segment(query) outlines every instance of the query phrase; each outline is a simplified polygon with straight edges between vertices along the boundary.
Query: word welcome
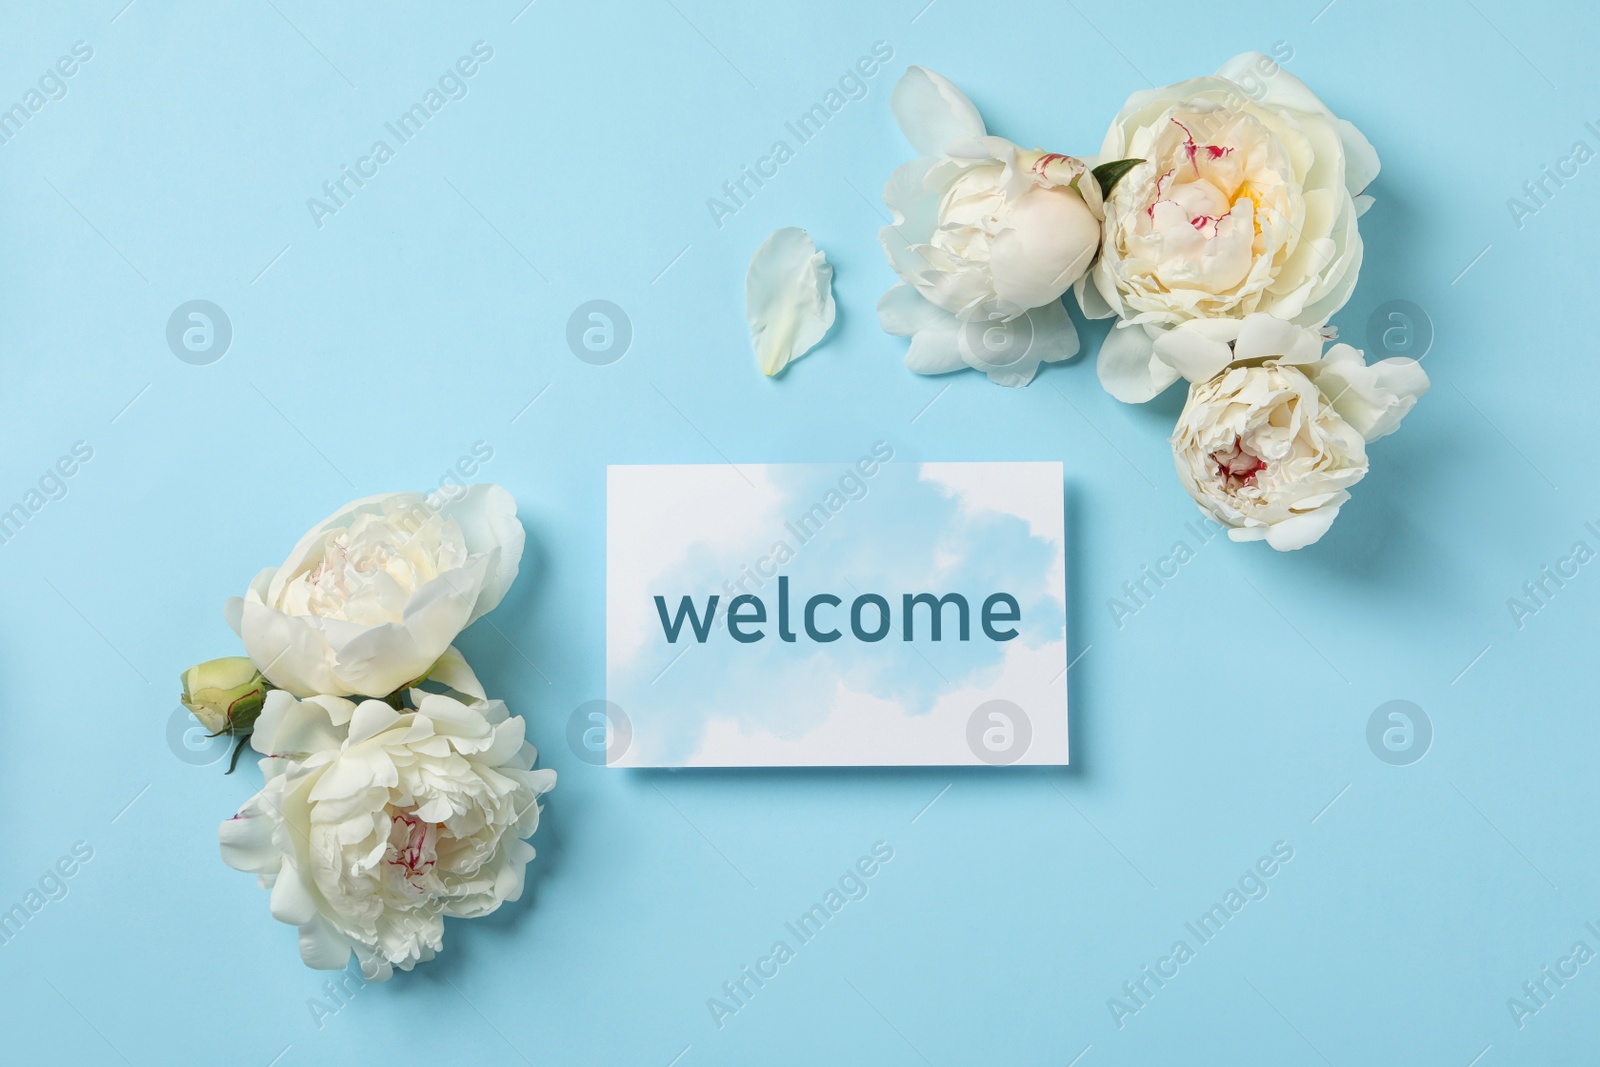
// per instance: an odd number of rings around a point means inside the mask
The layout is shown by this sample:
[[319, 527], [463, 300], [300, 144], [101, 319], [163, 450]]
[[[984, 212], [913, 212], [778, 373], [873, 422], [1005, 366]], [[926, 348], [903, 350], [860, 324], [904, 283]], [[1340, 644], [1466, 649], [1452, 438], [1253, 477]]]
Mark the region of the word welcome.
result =
[[31, 487], [23, 494], [21, 501], [0, 512], [0, 544], [9, 544], [31, 518], [45, 507], [47, 503], [65, 498], [69, 491], [68, 481], [94, 456], [94, 450], [86, 441], [80, 440], [71, 445], [70, 454], [63, 454], [41, 474], [35, 488]]
[[[1544, 564], [1537, 577], [1524, 582], [1522, 591], [1527, 599], [1507, 598], [1506, 605], [1518, 630], [1524, 629], [1527, 619], [1541, 612], [1567, 584], [1579, 575], [1581, 567], [1596, 557], [1598, 550], [1586, 540], [1580, 539], [1573, 544], [1568, 554], [1559, 558], [1552, 564]], [[1595, 545], [1600, 545], [1600, 529], [1592, 520], [1585, 523], [1585, 530], [1596, 539]]]
[[786, 939], [776, 940], [766, 955], [757, 959], [754, 964], [741, 966], [738, 978], [723, 983], [722, 992], [725, 998], [709, 997], [706, 1006], [718, 1030], [725, 1029], [726, 1021], [748, 1006], [754, 995], [779, 974], [782, 966], [796, 957], [797, 949], [813, 940], [833, 917], [841, 912], [847, 904], [865, 899], [869, 892], [868, 882], [895, 856], [893, 847], [881, 840], [871, 845], [871, 855], [862, 855], [817, 902], [795, 920], [784, 924], [785, 929], [796, 941], [792, 947]]
[[[1578, 176], [1581, 167], [1596, 157], [1596, 149], [1581, 137], [1572, 146], [1568, 154], [1558, 159], [1553, 165], [1545, 164], [1541, 168], [1539, 177], [1524, 182], [1522, 189], [1527, 201], [1514, 196], [1507, 199], [1507, 208], [1518, 230], [1525, 228], [1527, 218], [1534, 216], [1550, 204], [1567, 183]], [[1583, 127], [1600, 143], [1600, 131], [1593, 122], [1586, 122]]]
[[[784, 128], [799, 145], [804, 145], [816, 136], [832, 117], [842, 111], [847, 102], [863, 100], [869, 93], [868, 81], [895, 55], [892, 46], [881, 40], [872, 45], [871, 54], [862, 56], [838, 79], [836, 88], [828, 88], [820, 103], [814, 104], [794, 121], [785, 121]], [[739, 175], [723, 184], [722, 189], [727, 201], [716, 197], [708, 198], [706, 206], [717, 229], [723, 228], [726, 219], [737, 214], [769, 180], [778, 176], [781, 166], [795, 157], [795, 150], [786, 139], [777, 139], [766, 154], [756, 159], [753, 165], [741, 165]]]
[[59, 57], [51, 69], [47, 69], [37, 80], [37, 88], [27, 89], [19, 102], [0, 112], [0, 144], [7, 144], [20, 133], [24, 124], [50, 102], [65, 98], [69, 90], [66, 79], [73, 77], [94, 55], [94, 49], [81, 39], [73, 44], [71, 54]]
[[377, 177], [381, 166], [396, 157], [396, 148], [405, 145], [418, 134], [434, 115], [439, 113], [450, 100], [459, 101], [468, 95], [467, 79], [471, 79], [494, 55], [494, 50], [482, 39], [471, 45], [471, 55], [463, 55], [439, 77], [436, 88], [427, 89], [420, 102], [414, 104], [393, 121], [385, 123], [385, 128], [397, 142], [395, 148], [382, 138], [373, 143], [368, 154], [357, 159], [354, 168], [342, 163], [337, 177], [323, 183], [322, 190], [326, 200], [314, 196], [307, 199], [306, 205], [317, 228], [323, 228], [326, 218], [337, 214], [368, 181]]
[[[1542, 1011], [1568, 982], [1579, 975], [1581, 968], [1596, 957], [1595, 951], [1584, 941], [1580, 940], [1573, 945], [1568, 954], [1557, 959], [1554, 965], [1545, 964], [1540, 967], [1539, 978], [1525, 981], [1522, 988], [1524, 997], [1508, 997], [1507, 1007], [1518, 1029], [1524, 1029], [1527, 1019]], [[1584, 927], [1599, 940], [1600, 930], [1593, 922], [1586, 922]]]
[[73, 844], [68, 855], [63, 855], [41, 875], [35, 887], [28, 890], [21, 901], [0, 914], [0, 944], [9, 944], [27, 923], [50, 903], [64, 900], [70, 892], [68, 881], [80, 871], [82, 866], [94, 859], [94, 850], [86, 841], [79, 841]]
[[[916, 605], [928, 607], [931, 641], [943, 640], [944, 608], [955, 607], [960, 642], [970, 640], [970, 608], [966, 597], [958, 592], [936, 597], [933, 593], [905, 593], [902, 598], [902, 640], [914, 641]], [[676, 645], [686, 618], [697, 642], [704, 644], [710, 635], [720, 595], [710, 595], [703, 614], [697, 612], [691, 596], [682, 596], [675, 614], [669, 614], [665, 597], [656, 594], [654, 601], [667, 643]], [[870, 643], [885, 639], [893, 627], [889, 600], [874, 592], [856, 596], [849, 610], [851, 632], [858, 640]], [[735, 597], [728, 605], [725, 618], [730, 635], [738, 643], [753, 643], [766, 638], [766, 630], [748, 628], [769, 621], [765, 601], [751, 593]], [[1010, 641], [1019, 635], [1015, 628], [998, 629], [996, 622], [1018, 622], [1022, 618], [1019, 603], [1013, 595], [998, 591], [984, 600], [979, 617], [984, 634], [993, 641]], [[813, 642], [828, 643], [842, 638], [838, 628], [821, 629], [816, 621], [819, 607], [840, 608], [842, 599], [826, 592], [809, 597], [803, 611], [804, 634]], [[788, 576], [779, 576], [776, 620], [779, 640], [794, 643], [798, 638], [790, 625]], [[876, 616], [872, 630], [863, 625], [868, 607]]]
[[1168, 954], [1158, 959], [1153, 966], [1144, 964], [1138, 977], [1123, 983], [1123, 997], [1114, 996], [1107, 999], [1107, 1008], [1118, 1029], [1124, 1029], [1127, 1019], [1149, 1006], [1157, 992], [1180, 973], [1182, 967], [1196, 957], [1198, 947], [1208, 944], [1218, 936], [1226, 924], [1249, 903], [1265, 899], [1269, 893], [1268, 881], [1295, 856], [1293, 847], [1281, 840], [1272, 845], [1269, 855], [1263, 855], [1224, 894], [1220, 902], [1214, 904], [1195, 921], [1185, 923], [1185, 928], [1196, 940], [1196, 946], [1191, 947], [1187, 940], [1179, 939], [1172, 946]]

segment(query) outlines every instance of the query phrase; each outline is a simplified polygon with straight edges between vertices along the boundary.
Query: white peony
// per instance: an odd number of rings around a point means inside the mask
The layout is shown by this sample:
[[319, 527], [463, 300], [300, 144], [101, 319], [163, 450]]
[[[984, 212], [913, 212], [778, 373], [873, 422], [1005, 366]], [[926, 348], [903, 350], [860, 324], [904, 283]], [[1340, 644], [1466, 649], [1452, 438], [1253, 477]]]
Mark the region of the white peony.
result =
[[1069, 358], [1078, 350], [1076, 331], [1058, 301], [1091, 263], [1100, 243], [1100, 190], [1084, 162], [1073, 157], [1024, 148], [990, 135], [972, 102], [943, 76], [913, 65], [892, 91], [891, 107], [902, 131], [921, 157], [896, 169], [884, 189], [895, 222], [879, 231], [889, 262], [904, 283], [889, 290], [879, 304], [880, 323], [888, 333], [914, 338], [905, 363], [916, 373], [939, 374], [971, 366], [1001, 385], [1020, 386], [1030, 382], [1040, 362]]
[[225, 614], [253, 660], [273, 685], [302, 697], [316, 694], [385, 696], [427, 674], [466, 626], [497, 606], [517, 574], [525, 539], [511, 494], [496, 484], [479, 484], [440, 504], [415, 493], [382, 494], [350, 503], [306, 533], [281, 566], [261, 571], [244, 598], [230, 598]]
[[1363, 251], [1356, 220], [1372, 202], [1363, 192], [1379, 171], [1378, 155], [1354, 125], [1335, 116], [1303, 83], [1260, 53], [1245, 53], [1224, 64], [1217, 74], [1133, 94], [1113, 122], [1102, 147], [1103, 159], [1144, 159], [1127, 173], [1106, 198], [1103, 254], [1075, 290], [1086, 316], [1121, 319], [1100, 349], [1098, 373], [1108, 391], [1125, 402], [1146, 402], [1178, 379], [1179, 370], [1163, 360], [1155, 343], [1164, 331], [1193, 320], [1238, 318], [1261, 311], [1300, 326], [1322, 326], [1348, 299], [1357, 279]]
[[418, 709], [399, 711], [383, 701], [320, 696], [301, 701], [282, 691], [270, 692], [251, 737], [267, 783], [220, 830], [221, 856], [231, 867], [257, 875], [262, 888], [270, 888], [273, 918], [298, 927], [302, 960], [313, 969], [342, 969], [354, 951], [366, 978], [380, 980], [432, 958], [442, 946], [443, 917], [478, 917], [520, 897], [533, 849], [525, 840], [539, 825], [538, 797], [555, 786], [554, 770], [530, 770], [538, 754], [524, 739], [524, 721], [495, 700], [464, 704], [453, 697], [412, 691]]
[[[1339, 343], [1322, 355], [1315, 330], [1282, 329], [1281, 322], [1264, 315], [1244, 320], [1251, 348], [1237, 342], [1228, 347], [1237, 358], [1219, 368], [1215, 377], [1193, 384], [1170, 441], [1179, 478], [1203, 513], [1229, 528], [1229, 536], [1236, 541], [1263, 540], [1279, 551], [1301, 548], [1318, 540], [1332, 524], [1353, 485], [1369, 470], [1365, 443], [1392, 432], [1429, 386], [1428, 378], [1414, 359], [1390, 358], [1368, 367], [1359, 351]], [[1268, 331], [1279, 331], [1276, 354], [1260, 337]]]

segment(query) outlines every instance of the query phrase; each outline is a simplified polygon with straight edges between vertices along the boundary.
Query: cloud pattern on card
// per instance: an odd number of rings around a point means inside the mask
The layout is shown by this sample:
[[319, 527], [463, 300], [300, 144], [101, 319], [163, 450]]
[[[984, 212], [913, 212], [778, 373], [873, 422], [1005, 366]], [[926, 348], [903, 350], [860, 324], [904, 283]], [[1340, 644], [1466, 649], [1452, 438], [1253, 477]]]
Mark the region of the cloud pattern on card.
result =
[[[713, 513], [699, 516], [706, 535], [653, 546], [649, 576], [612, 591], [611, 609], [635, 612], [648, 599], [650, 638], [608, 662], [608, 697], [633, 720], [633, 748], [624, 762], [645, 765], [740, 764], [780, 759], [791, 748], [796, 763], [870, 763], [878, 760], [840, 752], [835, 759], [807, 742], [830, 724], [845, 744], [853, 736], [867, 753], [892, 744], [902, 727], [922, 734], [943, 700], [959, 705], [943, 741], [924, 737], [887, 762], [971, 762], [934, 749], [963, 747], [960, 732], [974, 692], [1037, 707], [1053, 680], [1056, 704], [1064, 706], [1064, 686], [1050, 676], [1065, 666], [1063, 536], [1059, 464], [926, 464], [890, 462], [864, 476], [858, 466], [765, 465], [755, 488], [729, 483], [723, 507], [736, 510], [753, 501], [763, 511], [757, 522], [742, 514], [732, 539]], [[702, 625], [710, 595], [718, 595], [715, 617], [701, 642], [687, 617], [671, 644], [652, 598], [660, 596], [671, 618], [688, 596]], [[959, 605], [953, 599], [942, 608], [940, 640], [933, 640], [932, 607], [925, 601], [912, 609], [913, 640], [905, 640], [905, 595], [963, 596], [968, 640], [960, 640]], [[995, 473], [1010, 468], [1044, 468], [1054, 491], [1040, 495]], [[880, 607], [888, 608], [887, 633], [878, 641], [862, 640], [852, 628], [852, 605], [868, 593], [883, 597], [883, 604], [863, 603], [858, 623], [868, 637], [884, 628]], [[816, 605], [814, 633], [840, 633], [835, 640], [815, 640], [806, 627], [806, 602], [822, 593], [839, 599]], [[1004, 602], [994, 606], [992, 628], [984, 625], [984, 603], [997, 592], [1011, 595], [1019, 620]], [[715, 478], [727, 481], [726, 469], [678, 467], [672, 476]], [[787, 578], [788, 641], [779, 637], [780, 576]], [[728, 607], [742, 593], [760, 599], [736, 608], [741, 642], [730, 632]], [[740, 739], [759, 739], [760, 759], [742, 756]], [[625, 533], [610, 532], [612, 552], [627, 551]]]

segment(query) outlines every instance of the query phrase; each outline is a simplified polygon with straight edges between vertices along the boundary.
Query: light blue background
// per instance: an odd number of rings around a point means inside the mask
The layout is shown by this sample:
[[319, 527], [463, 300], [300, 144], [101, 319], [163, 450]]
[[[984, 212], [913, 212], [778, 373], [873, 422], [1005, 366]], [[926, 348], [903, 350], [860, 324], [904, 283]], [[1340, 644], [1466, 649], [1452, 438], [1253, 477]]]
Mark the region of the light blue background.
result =
[[[0, 553], [0, 906], [10, 906], [77, 840], [96, 855], [0, 954], [6, 1058], [39, 1063], [336, 1063], [736, 1064], [1573, 1063], [1595, 1058], [1600, 963], [1591, 963], [1518, 1031], [1505, 1002], [1600, 920], [1595, 637], [1600, 578], [1589, 566], [1519, 631], [1505, 603], [1599, 519], [1592, 333], [1600, 163], [1591, 163], [1519, 230], [1505, 203], [1600, 119], [1595, 13], [1580, 4], [1342, 0], [1212, 9], [1153, 0], [1131, 7], [964, 1], [760, 5], [702, 0], [372, 5], [110, 1], [5, 7], [0, 100], [16, 100], [77, 39], [95, 56], [0, 154], [0, 506], [8, 506], [80, 438], [96, 455]], [[891, 79], [910, 61], [942, 71], [970, 92], [996, 132], [1061, 151], [1092, 152], [1127, 92], [1211, 71], [1234, 52], [1292, 46], [1289, 66], [1370, 137], [1383, 157], [1360, 286], [1335, 323], [1360, 345], [1373, 308], [1405, 298], [1431, 316], [1433, 387], [1321, 544], [1290, 556], [1216, 539], [1119, 630], [1105, 602], [1167, 552], [1192, 517], [1164, 444], [1180, 398], [1125, 408], [1101, 392], [1089, 361], [1050, 367], [1025, 391], [909, 375], [871, 310], [892, 277], [875, 242], [881, 182], [909, 153], [886, 109]], [[613, 773], [578, 760], [563, 740], [572, 709], [602, 695], [604, 463], [850, 460], [882, 437], [905, 459], [1064, 459], [1068, 473], [1072, 752], [1070, 772]], [[549, 799], [529, 894], [488, 921], [452, 924], [441, 960], [356, 997], [318, 1030], [306, 1002], [321, 989], [251, 879], [220, 864], [214, 832], [259, 779], [177, 759], [164, 733], [183, 666], [237, 649], [220, 606], [340, 502], [376, 491], [429, 488], [480, 439], [496, 452], [482, 473], [514, 491], [530, 536], [524, 576], [504, 606], [462, 641], [486, 683], [521, 712], [561, 783]], [[840, 322], [827, 343], [775, 382], [756, 374], [742, 319], [743, 268], [759, 240], [786, 224], [806, 225], [836, 265]], [[469, 87], [319, 231], [304, 204], [480, 38], [496, 52]], [[720, 231], [704, 203], [880, 39], [896, 59]], [[705, 1003], [880, 839], [895, 859], [721, 1031]], [[1105, 1005], [1278, 840], [1295, 859], [1121, 1031]], [[1381, 763], [1364, 739], [1369, 714], [1389, 699], [1414, 700], [1434, 722], [1432, 751], [1410, 767]], [[563, 340], [571, 309], [600, 297], [625, 307], [636, 337], [614, 366], [580, 363]], [[195, 297], [224, 306], [236, 336], [221, 362], [192, 367], [167, 350], [167, 316]]]

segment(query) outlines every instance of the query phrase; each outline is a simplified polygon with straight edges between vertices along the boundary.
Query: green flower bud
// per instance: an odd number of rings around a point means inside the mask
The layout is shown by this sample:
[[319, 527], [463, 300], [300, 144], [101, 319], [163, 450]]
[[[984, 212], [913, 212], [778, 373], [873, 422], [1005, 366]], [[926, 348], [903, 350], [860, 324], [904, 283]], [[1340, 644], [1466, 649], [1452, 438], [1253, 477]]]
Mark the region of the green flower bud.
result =
[[180, 700], [205, 728], [214, 734], [249, 734], [262, 708], [269, 685], [248, 657], [226, 657], [208, 661], [190, 668], [181, 677], [183, 691]]

